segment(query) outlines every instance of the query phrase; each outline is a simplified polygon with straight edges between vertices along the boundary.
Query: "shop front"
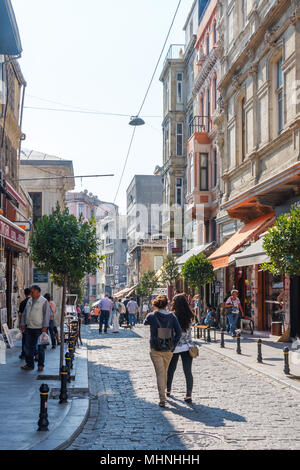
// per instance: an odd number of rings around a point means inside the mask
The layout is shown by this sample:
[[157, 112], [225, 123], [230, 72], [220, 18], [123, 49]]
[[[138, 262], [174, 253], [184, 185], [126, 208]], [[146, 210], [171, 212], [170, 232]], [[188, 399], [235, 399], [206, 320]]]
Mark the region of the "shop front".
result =
[[[250, 244], [251, 241], [256, 242], [257, 238], [273, 223], [274, 217], [274, 213], [270, 213], [253, 220], [240, 229], [215, 252], [210, 257], [215, 270], [217, 279], [220, 284], [223, 297], [219, 296], [221, 301], [228, 296], [233, 289], [237, 289], [239, 293], [239, 297], [245, 316], [253, 319], [257, 328], [259, 328], [258, 309], [258, 304], [259, 300], [258, 295], [258, 269], [253, 261], [254, 253], [247, 253], [256, 243]], [[245, 249], [246, 243], [251, 245]]]
[[27, 256], [27, 244], [25, 231], [9, 220], [0, 214], [0, 229], [1, 251], [0, 274], [0, 315], [1, 325], [6, 322], [9, 328], [15, 327], [17, 323], [17, 313], [20, 295], [24, 285], [23, 276], [20, 260], [21, 256]]

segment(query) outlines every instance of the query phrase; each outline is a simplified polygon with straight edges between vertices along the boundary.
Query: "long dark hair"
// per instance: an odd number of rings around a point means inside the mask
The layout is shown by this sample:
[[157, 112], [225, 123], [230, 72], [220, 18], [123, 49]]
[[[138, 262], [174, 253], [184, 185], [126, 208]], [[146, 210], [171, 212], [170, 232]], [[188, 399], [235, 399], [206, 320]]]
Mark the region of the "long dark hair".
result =
[[190, 308], [186, 298], [184, 294], [179, 294], [174, 297], [172, 303], [171, 310], [176, 316], [183, 331], [187, 331], [190, 327], [192, 322], [193, 316], [193, 314]]

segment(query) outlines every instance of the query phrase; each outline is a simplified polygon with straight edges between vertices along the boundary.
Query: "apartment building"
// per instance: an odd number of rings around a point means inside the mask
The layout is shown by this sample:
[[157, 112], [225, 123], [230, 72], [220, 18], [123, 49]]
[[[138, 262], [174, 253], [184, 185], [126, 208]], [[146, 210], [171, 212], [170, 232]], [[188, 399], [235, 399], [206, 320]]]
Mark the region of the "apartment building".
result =
[[[217, 118], [222, 180], [220, 207], [217, 217], [221, 246], [211, 257], [223, 290], [228, 291], [234, 286], [239, 289], [240, 297], [247, 315], [253, 317], [258, 330], [270, 331], [276, 315], [275, 301], [281, 293], [285, 293], [285, 326], [293, 328], [296, 322], [300, 328], [298, 316], [299, 301], [293, 293], [300, 290], [300, 279], [275, 278], [259, 269], [261, 246], [260, 237], [273, 222], [281, 207], [300, 200], [300, 148], [299, 115], [300, 105], [298, 96], [300, 50], [298, 46], [300, 41], [299, 32], [299, 2], [291, 0], [225, 0], [218, 3], [219, 54], [221, 65], [221, 75], [218, 88], [221, 95], [219, 114]], [[244, 260], [239, 259], [248, 245], [252, 246], [252, 242], [259, 244], [257, 258], [244, 256]], [[229, 232], [235, 233], [228, 239]]]
[[189, 134], [189, 124], [193, 117], [193, 90], [195, 46], [199, 15], [198, 17], [199, 1], [194, 1], [184, 26], [185, 38], [185, 44], [175, 44], [171, 45], [165, 59], [160, 79], [163, 85], [163, 164], [161, 170], [163, 185], [163, 205], [164, 205], [162, 226], [164, 235], [168, 238], [168, 252], [179, 255], [183, 253], [184, 223], [184, 208], [186, 188], [186, 169], [187, 149], [186, 144]]

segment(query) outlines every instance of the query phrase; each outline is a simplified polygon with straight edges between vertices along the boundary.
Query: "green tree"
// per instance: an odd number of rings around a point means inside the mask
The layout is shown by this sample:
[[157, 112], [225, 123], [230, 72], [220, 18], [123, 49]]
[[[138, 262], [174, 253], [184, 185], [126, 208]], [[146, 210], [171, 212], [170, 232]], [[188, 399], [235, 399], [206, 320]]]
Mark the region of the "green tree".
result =
[[66, 298], [66, 293], [68, 286], [75, 285], [79, 287], [83, 278], [86, 273], [95, 274], [101, 263], [101, 258], [98, 254], [99, 244], [97, 239], [95, 221], [85, 222], [81, 219], [77, 220], [75, 216], [70, 215], [67, 208], [61, 209], [59, 203], [51, 215], [43, 217], [37, 221], [30, 239], [30, 244], [32, 252], [32, 259], [38, 269], [44, 273], [50, 273], [55, 284], [63, 288], [61, 316], [61, 320], [60, 324], [61, 334], [60, 366], [62, 366], [64, 357], [64, 321]]
[[215, 277], [212, 264], [210, 260], [206, 258], [202, 252], [201, 254], [193, 256], [186, 262], [182, 268], [182, 274], [183, 278], [191, 288], [198, 288], [214, 281]]
[[161, 282], [170, 286], [174, 285], [178, 279], [180, 275], [179, 270], [179, 266], [176, 261], [176, 259], [173, 255], [169, 254], [164, 260], [161, 270], [161, 273], [160, 278]]
[[136, 290], [138, 296], [145, 298], [143, 297], [149, 298], [152, 294], [155, 289], [159, 287], [159, 280], [155, 271], [153, 270], [149, 270], [144, 273], [141, 278], [139, 285]]
[[267, 254], [272, 262], [261, 265], [264, 271], [269, 271], [275, 276], [286, 274], [290, 276], [296, 276], [300, 275], [300, 207], [293, 207], [290, 213], [284, 214], [279, 217], [272, 228], [270, 228], [264, 238], [263, 246]]

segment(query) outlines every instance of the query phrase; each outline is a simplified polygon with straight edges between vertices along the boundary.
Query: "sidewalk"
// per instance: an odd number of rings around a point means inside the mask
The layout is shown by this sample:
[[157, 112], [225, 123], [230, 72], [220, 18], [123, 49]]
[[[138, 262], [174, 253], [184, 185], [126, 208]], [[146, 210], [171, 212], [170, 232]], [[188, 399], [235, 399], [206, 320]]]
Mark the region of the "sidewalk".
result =
[[[255, 371], [266, 375], [276, 380], [284, 385], [300, 391], [300, 349], [296, 354], [292, 349], [292, 343], [278, 343], [278, 338], [271, 336], [263, 338], [257, 332], [253, 336], [245, 334], [241, 334], [241, 345], [242, 355], [238, 355], [236, 351], [237, 347], [237, 343], [236, 339], [225, 333], [225, 349], [220, 348], [221, 338], [221, 334], [217, 331], [217, 343], [214, 342], [214, 336], [212, 333], [212, 343], [207, 343], [202, 339], [195, 339], [196, 343], [206, 348], [215, 353], [226, 357], [246, 367]], [[284, 356], [283, 351], [286, 346], [290, 351], [290, 357], [289, 361], [290, 367], [290, 376], [285, 375], [284, 370]], [[262, 348], [263, 364], [258, 364], [257, 359], [258, 352], [257, 343], [259, 338], [262, 339]]]
[[[59, 347], [54, 350], [47, 348], [44, 372], [38, 374], [37, 369], [26, 373], [19, 368], [25, 363], [19, 359], [21, 349], [19, 341], [15, 347], [6, 351], [6, 365], [0, 365], [0, 407], [1, 411], [0, 430], [0, 450], [47, 450], [62, 449], [67, 448], [81, 430], [85, 423], [88, 416], [89, 407], [88, 386], [87, 353], [86, 345], [83, 339], [83, 346], [77, 349], [72, 375], [75, 375], [75, 380], [68, 384], [69, 396], [69, 403], [65, 405], [59, 405], [58, 399], [60, 384], [58, 380], [48, 380], [49, 376], [57, 376], [59, 365]], [[40, 394], [39, 389], [42, 383], [48, 384], [50, 390], [49, 394], [48, 407], [49, 432], [37, 432], [40, 407]], [[39, 375], [43, 377], [38, 381]]]

